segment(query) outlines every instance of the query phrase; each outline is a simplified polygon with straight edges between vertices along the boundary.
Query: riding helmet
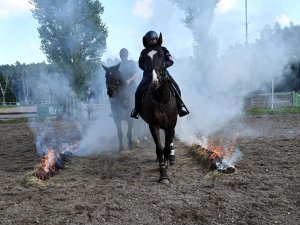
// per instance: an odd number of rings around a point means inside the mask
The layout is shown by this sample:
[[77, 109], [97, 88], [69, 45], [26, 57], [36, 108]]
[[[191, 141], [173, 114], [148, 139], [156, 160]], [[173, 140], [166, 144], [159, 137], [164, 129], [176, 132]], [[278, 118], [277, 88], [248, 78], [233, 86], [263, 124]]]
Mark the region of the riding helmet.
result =
[[152, 31], [148, 31], [143, 37], [143, 44], [145, 48], [160, 46], [161, 46], [162, 42], [162, 37], [161, 32], [159, 36], [158, 35], [156, 32], [151, 30]]
[[119, 54], [121, 58], [126, 57], [127, 58], [129, 53], [127, 49], [126, 48], [122, 48], [119, 53]]
[[145, 37], [147, 40], [148, 41], [155, 39], [158, 39], [158, 34], [154, 31], [148, 31], [145, 35]]

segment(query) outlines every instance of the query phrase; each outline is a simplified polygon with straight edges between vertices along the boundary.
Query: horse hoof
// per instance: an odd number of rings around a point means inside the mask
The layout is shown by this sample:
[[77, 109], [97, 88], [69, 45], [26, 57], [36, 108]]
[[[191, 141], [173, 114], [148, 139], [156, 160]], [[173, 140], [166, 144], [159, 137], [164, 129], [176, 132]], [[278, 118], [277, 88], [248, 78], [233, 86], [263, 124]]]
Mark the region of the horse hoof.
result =
[[169, 183], [169, 178], [167, 173], [167, 169], [165, 167], [161, 167], [160, 170], [160, 174], [159, 183], [164, 184], [169, 184], [170, 182]]
[[132, 149], [133, 151], [134, 147], [133, 143], [129, 143], [128, 147], [131, 151]]
[[140, 147], [140, 141], [141, 140], [137, 139], [134, 141], [134, 145], [138, 147]]
[[162, 178], [164, 179], [160, 179], [159, 182], [161, 184], [166, 185], [170, 185], [170, 180], [167, 178]]

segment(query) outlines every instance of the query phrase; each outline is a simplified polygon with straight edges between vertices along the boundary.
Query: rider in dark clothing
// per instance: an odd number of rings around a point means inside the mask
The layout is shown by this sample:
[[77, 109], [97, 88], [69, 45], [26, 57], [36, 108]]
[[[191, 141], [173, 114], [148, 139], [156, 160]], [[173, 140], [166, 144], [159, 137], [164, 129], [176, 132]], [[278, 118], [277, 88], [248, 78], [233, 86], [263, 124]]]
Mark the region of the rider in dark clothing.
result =
[[136, 86], [135, 82], [137, 70], [136, 71], [136, 66], [133, 60], [129, 60], [128, 57], [129, 53], [127, 49], [126, 48], [122, 48], [119, 53], [121, 61], [120, 63], [119, 70], [121, 72], [122, 76], [122, 78], [129, 87], [129, 90], [133, 92], [136, 90]]
[[[167, 68], [173, 65], [173, 60], [171, 55], [167, 49], [166, 47], [161, 46], [162, 39], [160, 35], [160, 39], [155, 31], [148, 31], [143, 38], [143, 43], [145, 47], [142, 51], [139, 58], [139, 67], [144, 71], [142, 80], [141, 81], [137, 88], [135, 95], [135, 107], [131, 113], [131, 117], [138, 119], [139, 117], [139, 113], [141, 109], [142, 97], [142, 95], [144, 88], [148, 86], [151, 81], [151, 77], [145, 72], [145, 64], [148, 51], [151, 48], [159, 46], [163, 49], [165, 60], [165, 67]], [[190, 114], [189, 113], [184, 106], [181, 99], [180, 100], [181, 93], [180, 89], [178, 85], [169, 73], [167, 72], [169, 79], [176, 89], [179, 95], [180, 96], [176, 96], [178, 111], [179, 116], [182, 117], [188, 114]]]

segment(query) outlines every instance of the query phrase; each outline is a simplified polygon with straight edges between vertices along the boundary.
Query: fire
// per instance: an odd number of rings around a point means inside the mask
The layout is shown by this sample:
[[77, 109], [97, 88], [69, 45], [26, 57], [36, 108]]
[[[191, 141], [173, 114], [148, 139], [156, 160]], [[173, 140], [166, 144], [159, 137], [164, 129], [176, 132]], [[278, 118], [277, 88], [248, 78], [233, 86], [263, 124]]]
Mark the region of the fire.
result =
[[49, 147], [48, 152], [45, 157], [41, 160], [42, 162], [40, 167], [38, 168], [40, 169], [46, 173], [50, 172], [49, 171], [49, 170], [53, 170], [53, 166], [55, 165], [55, 157], [54, 152], [52, 148], [50, 148]]
[[197, 139], [199, 154], [209, 159], [210, 163], [210, 169], [215, 169], [221, 172], [230, 173], [236, 171], [234, 164], [241, 158], [242, 154], [237, 147], [237, 141], [239, 134], [237, 133], [233, 138], [227, 139], [219, 137], [201, 137], [201, 139]]
[[75, 151], [77, 150], [79, 144], [78, 140], [72, 144], [62, 144], [58, 151], [55, 151], [53, 148], [49, 147], [47, 148], [45, 156], [41, 159], [41, 163], [38, 166], [34, 175], [38, 178], [42, 180], [46, 180], [57, 173], [60, 169], [64, 168], [65, 161], [66, 161], [71, 157], [72, 157]]
[[235, 137], [230, 143], [223, 145], [225, 146], [220, 145], [216, 145], [211, 137], [210, 139], [209, 137], [207, 144], [207, 148], [211, 153], [210, 158], [212, 159], [216, 158], [220, 158], [225, 160], [230, 158], [231, 157], [233, 153], [235, 148], [236, 148], [236, 141], [237, 137]]

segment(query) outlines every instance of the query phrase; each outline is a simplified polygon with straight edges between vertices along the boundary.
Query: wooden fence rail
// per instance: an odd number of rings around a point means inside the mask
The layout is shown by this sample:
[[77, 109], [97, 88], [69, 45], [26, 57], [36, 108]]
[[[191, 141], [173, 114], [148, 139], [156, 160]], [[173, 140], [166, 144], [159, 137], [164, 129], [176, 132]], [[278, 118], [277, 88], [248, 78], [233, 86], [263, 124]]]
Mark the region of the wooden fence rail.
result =
[[271, 93], [255, 94], [253, 94], [249, 96], [245, 99], [245, 107], [248, 108], [270, 108], [275, 107], [273, 108], [288, 107], [300, 107], [300, 94], [295, 92], [282, 92], [280, 93], [273, 93], [273, 97]]

